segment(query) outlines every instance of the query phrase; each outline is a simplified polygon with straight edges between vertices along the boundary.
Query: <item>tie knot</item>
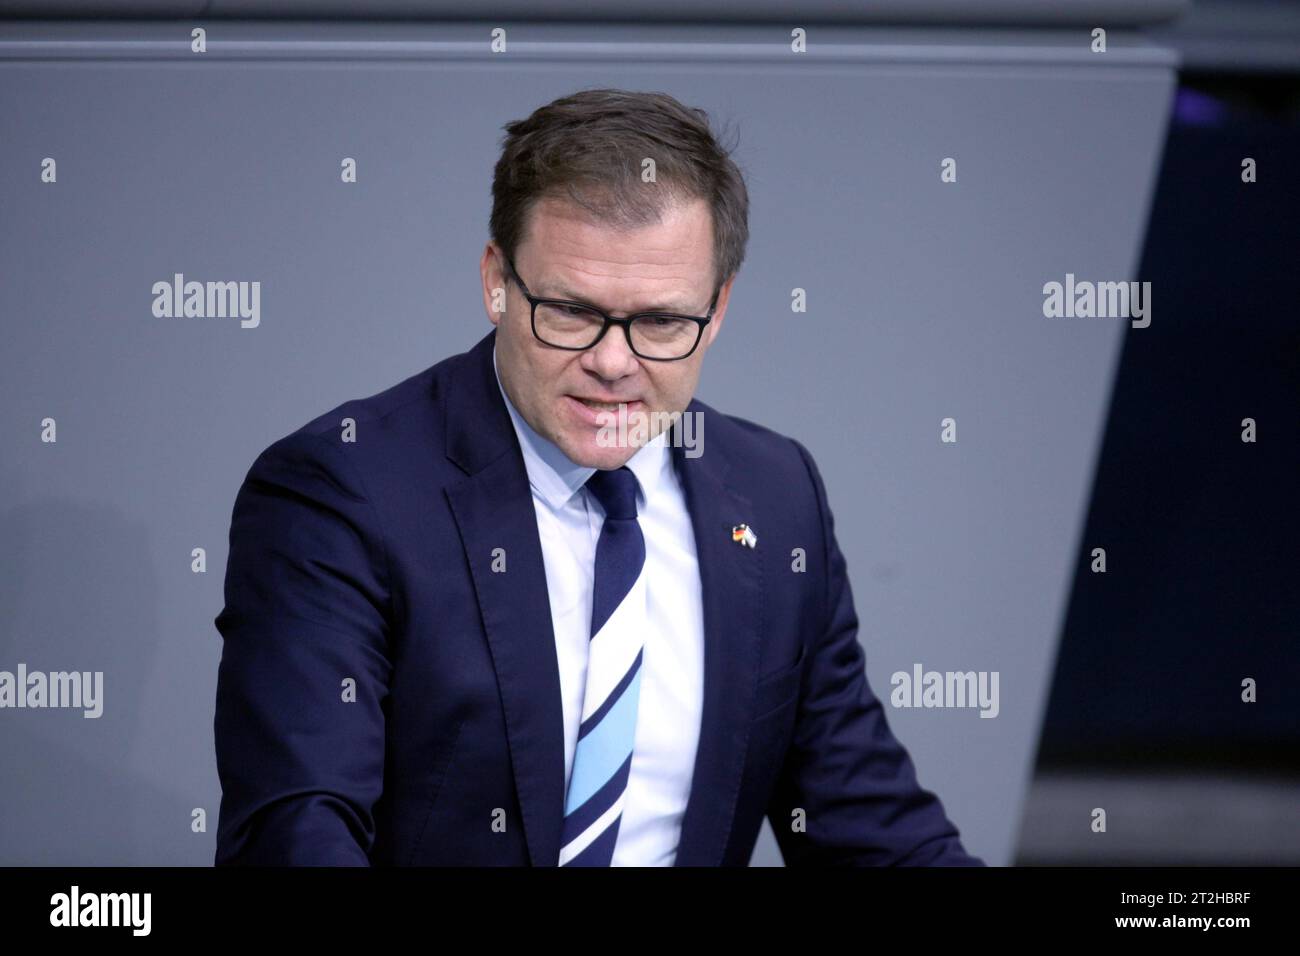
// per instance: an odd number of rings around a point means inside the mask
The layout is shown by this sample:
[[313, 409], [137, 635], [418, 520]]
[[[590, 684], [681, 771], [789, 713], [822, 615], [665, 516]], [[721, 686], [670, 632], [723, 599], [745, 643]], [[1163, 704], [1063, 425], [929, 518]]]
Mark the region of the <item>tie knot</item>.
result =
[[626, 465], [614, 470], [596, 470], [586, 482], [586, 486], [600, 502], [606, 513], [606, 518], [621, 519], [635, 519], [637, 515], [636, 502], [636, 494], [638, 483], [636, 476]]

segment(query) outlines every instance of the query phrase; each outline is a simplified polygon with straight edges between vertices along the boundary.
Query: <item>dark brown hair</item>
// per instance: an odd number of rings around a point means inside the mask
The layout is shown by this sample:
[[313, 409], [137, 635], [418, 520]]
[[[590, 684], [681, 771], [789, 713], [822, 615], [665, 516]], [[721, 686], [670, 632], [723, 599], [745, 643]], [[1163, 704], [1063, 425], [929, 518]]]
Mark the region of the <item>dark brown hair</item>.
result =
[[[711, 131], [706, 111], [686, 107], [667, 93], [628, 91], [604, 88], [580, 91], [540, 107], [527, 118], [508, 123], [492, 184], [491, 238], [512, 260], [525, 235], [529, 214], [539, 200], [546, 198], [568, 199], [583, 208], [594, 221], [619, 228], [633, 228], [659, 222], [664, 211], [678, 202], [702, 199], [709, 203], [713, 219], [714, 273], [718, 286], [740, 269], [748, 239], [748, 193], [739, 168]], [[656, 183], [641, 181], [643, 159], [654, 159]]]

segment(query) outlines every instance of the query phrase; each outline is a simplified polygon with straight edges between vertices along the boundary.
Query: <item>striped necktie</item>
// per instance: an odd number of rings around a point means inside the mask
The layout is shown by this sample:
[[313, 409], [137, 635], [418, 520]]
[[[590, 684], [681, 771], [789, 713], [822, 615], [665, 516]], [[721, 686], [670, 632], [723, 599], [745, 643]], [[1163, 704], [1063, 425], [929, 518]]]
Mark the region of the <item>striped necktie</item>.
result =
[[585, 484], [604, 508], [605, 516], [595, 552], [592, 620], [581, 723], [566, 797], [559, 866], [611, 866], [631, 765], [639, 698], [646, 596], [644, 575], [645, 543], [637, 518], [636, 500], [637, 478], [628, 467], [596, 471]]

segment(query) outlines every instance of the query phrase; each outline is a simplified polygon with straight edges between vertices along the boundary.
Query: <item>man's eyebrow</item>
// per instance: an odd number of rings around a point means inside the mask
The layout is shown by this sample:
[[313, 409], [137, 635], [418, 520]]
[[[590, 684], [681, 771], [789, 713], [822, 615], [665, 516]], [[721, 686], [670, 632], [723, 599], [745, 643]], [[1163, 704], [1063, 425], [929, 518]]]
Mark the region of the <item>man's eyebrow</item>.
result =
[[[543, 287], [554, 289], [554, 293], [536, 293], [549, 298], [561, 298], [603, 308], [586, 297], [579, 294], [561, 284], [554, 284], [542, 283]], [[673, 299], [667, 304], [647, 306], [630, 310], [629, 314], [648, 312], [674, 312], [682, 314], [692, 314], [688, 305], [683, 304], [681, 300]]]

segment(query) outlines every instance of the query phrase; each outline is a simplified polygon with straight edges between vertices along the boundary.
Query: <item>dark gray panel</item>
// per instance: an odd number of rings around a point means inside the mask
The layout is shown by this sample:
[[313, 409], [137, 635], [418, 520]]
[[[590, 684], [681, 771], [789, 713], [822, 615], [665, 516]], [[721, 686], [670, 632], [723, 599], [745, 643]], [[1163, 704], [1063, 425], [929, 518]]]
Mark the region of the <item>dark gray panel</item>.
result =
[[1057, 0], [1051, 4], [1036, 0], [881, 0], [867, 4], [848, 0], [802, 0], [796, 5], [786, 0], [620, 0], [595, 5], [589, 0], [498, 0], [468, 4], [461, 0], [213, 0], [207, 3], [194, 0], [6, 0], [0, 3], [0, 15], [102, 17], [144, 17], [371, 19], [396, 18], [450, 20], [459, 19], [659, 21], [771, 22], [918, 23], [933, 25], [1005, 24], [1047, 26], [1086, 24], [1117, 27], [1156, 22], [1179, 15], [1187, 7], [1187, 0]]

